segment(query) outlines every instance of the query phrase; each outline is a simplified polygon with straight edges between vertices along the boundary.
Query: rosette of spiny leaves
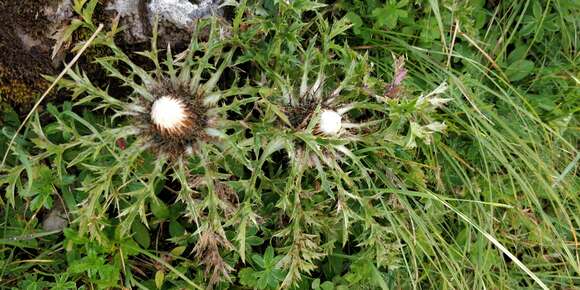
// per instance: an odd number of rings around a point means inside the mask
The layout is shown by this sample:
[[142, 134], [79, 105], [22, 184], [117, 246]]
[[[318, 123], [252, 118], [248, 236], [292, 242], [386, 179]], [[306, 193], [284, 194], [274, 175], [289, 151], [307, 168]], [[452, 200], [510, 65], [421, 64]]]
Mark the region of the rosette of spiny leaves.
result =
[[[238, 209], [237, 194], [228, 182], [232, 176], [224, 164], [226, 156], [235, 159], [246, 155], [234, 145], [238, 141], [239, 123], [227, 120], [229, 115], [235, 115], [243, 105], [254, 101], [251, 87], [237, 87], [238, 79], [233, 63], [236, 48], [230, 45], [222, 27], [215, 20], [199, 21], [188, 48], [175, 56], [169, 48], [163, 55], [158, 49], [154, 32], [151, 49], [138, 54], [145, 57], [150, 69], [145, 69], [130, 58], [115, 44], [112, 37], [99, 38], [97, 43], [110, 49], [112, 55], [95, 60], [122, 85], [115, 88], [124, 94], [117, 99], [110, 90], [95, 87], [87, 76], [77, 71], [69, 72], [69, 79], [61, 81], [61, 86], [73, 92], [77, 105], [112, 113], [111, 123], [99, 128], [91, 126], [92, 133], [74, 139], [79, 155], [67, 166], [84, 166], [92, 172], [93, 176], [84, 180], [81, 189], [89, 194], [79, 206], [78, 223], [81, 234], [89, 232], [92, 237], [106, 239], [103, 231], [109, 224], [118, 222], [103, 214], [110, 212], [116, 213], [122, 234], [128, 233], [137, 217], [147, 226], [148, 207], [155, 207], [161, 194], [175, 195], [169, 199], [182, 204], [182, 215], [194, 222], [193, 232], [177, 240], [197, 241], [194, 251], [201, 265], [205, 266], [209, 284], [215, 284], [233, 269], [222, 257], [221, 251], [233, 249], [225, 234], [224, 226]], [[165, 182], [179, 185], [167, 192]], [[222, 76], [225, 70], [229, 70], [230, 77], [226, 81]], [[165, 180], [172, 175], [173, 180]]]
[[[384, 106], [376, 98], [365, 93], [363, 79], [373, 71], [366, 57], [357, 53], [345, 45], [336, 43], [334, 38], [350, 27], [345, 21], [337, 21], [332, 26], [320, 18], [316, 18], [316, 37], [305, 47], [295, 44], [299, 49], [284, 51], [280, 58], [286, 61], [273, 65], [269, 64], [261, 68], [264, 72], [258, 83], [268, 88], [258, 102], [261, 118], [252, 125], [254, 143], [261, 144], [263, 150], [255, 167], [263, 170], [254, 171], [251, 182], [252, 186], [254, 202], [264, 205], [265, 210], [260, 212], [266, 224], [262, 226], [272, 231], [277, 250], [282, 257], [277, 265], [287, 273], [281, 283], [284, 288], [294, 285], [306, 274], [316, 271], [324, 258], [346, 246], [357, 247], [356, 236], [367, 230], [385, 233], [389, 230], [374, 219], [382, 214], [369, 205], [378, 201], [372, 191], [373, 185], [372, 172], [362, 161], [366, 155], [359, 149], [368, 147], [373, 148], [375, 140], [381, 140], [374, 135], [376, 111], [381, 111]], [[373, 244], [367, 251], [380, 253]], [[390, 239], [387, 234], [380, 242]]]

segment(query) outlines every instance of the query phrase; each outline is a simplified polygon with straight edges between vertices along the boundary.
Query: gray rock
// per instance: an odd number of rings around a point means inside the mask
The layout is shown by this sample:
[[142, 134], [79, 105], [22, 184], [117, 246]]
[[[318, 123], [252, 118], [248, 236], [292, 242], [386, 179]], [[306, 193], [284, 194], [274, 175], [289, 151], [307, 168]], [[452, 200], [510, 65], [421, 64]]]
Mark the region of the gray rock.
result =
[[146, 12], [144, 8], [146, 5], [145, 0], [114, 0], [104, 9], [116, 13], [120, 18], [121, 23], [126, 29], [123, 33], [124, 41], [130, 44], [134, 43], [145, 42], [148, 38], [149, 23], [146, 17]]
[[112, 0], [105, 10], [112, 11], [120, 16], [122, 25], [126, 27], [124, 38], [127, 43], [134, 43], [143, 42], [149, 39], [150, 35], [150, 30], [157, 18], [159, 22], [159, 29], [160, 43], [172, 43], [183, 41], [187, 41], [191, 33], [195, 27], [196, 20], [202, 18], [214, 15], [222, 15], [222, 10], [219, 6], [222, 0], [201, 0], [197, 3], [185, 0]]
[[45, 217], [42, 223], [43, 230], [48, 231], [62, 230], [67, 227], [68, 223], [63, 207], [60, 203], [57, 203]]

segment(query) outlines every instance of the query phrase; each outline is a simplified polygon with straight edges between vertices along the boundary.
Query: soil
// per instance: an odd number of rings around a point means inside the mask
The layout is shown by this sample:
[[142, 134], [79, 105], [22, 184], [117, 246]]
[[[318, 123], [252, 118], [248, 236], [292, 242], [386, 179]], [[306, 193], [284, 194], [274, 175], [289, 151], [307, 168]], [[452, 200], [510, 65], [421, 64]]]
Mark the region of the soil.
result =
[[48, 0], [0, 0], [0, 49], [0, 100], [10, 104], [20, 111], [30, 107], [33, 102], [50, 84], [42, 78], [41, 74], [51, 75], [55, 73], [50, 54], [53, 41], [48, 37], [47, 28], [52, 24], [45, 15], [44, 8], [56, 1]]
[[[55, 40], [51, 38], [56, 29], [68, 24], [74, 16], [71, 11], [65, 12], [57, 8], [68, 7], [63, 3], [70, 4], [71, 0], [0, 0], [0, 105], [6, 103], [22, 114], [27, 113], [37, 99], [48, 87], [50, 83], [44, 79], [41, 75], [55, 75], [59, 73], [64, 60], [70, 60], [70, 55], [58, 53], [55, 60], [51, 56]], [[130, 28], [140, 28], [139, 34], [131, 33], [132, 29], [127, 29], [126, 34], [118, 44], [127, 51], [134, 51], [140, 47], [148, 48], [151, 30], [146, 9], [147, 0], [137, 0], [138, 9], [130, 15], [121, 15], [121, 24]], [[161, 22], [159, 28], [159, 36], [158, 45], [164, 49], [169, 43], [175, 52], [184, 49], [189, 42], [191, 31], [175, 27], [169, 23]], [[106, 50], [89, 48], [78, 62], [79, 67], [94, 80], [98, 86], [106, 78], [103, 71], [91, 61], [95, 56], [106, 55]], [[95, 22], [110, 25], [111, 20], [117, 16], [117, 11], [108, 9], [113, 1], [109, 0], [101, 0], [94, 14]], [[71, 41], [76, 42], [86, 39], [86, 31], [81, 30], [74, 33]], [[53, 97], [57, 95], [53, 92], [50, 99], [59, 102]]]

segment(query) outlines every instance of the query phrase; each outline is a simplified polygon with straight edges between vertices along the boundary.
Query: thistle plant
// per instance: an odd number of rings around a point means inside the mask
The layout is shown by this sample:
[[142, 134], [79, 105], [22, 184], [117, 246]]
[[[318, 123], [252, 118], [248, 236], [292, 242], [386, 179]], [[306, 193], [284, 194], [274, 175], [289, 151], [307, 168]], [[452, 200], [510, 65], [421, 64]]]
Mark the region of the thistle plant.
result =
[[[356, 71], [361, 62], [364, 63], [364, 58], [347, 49], [342, 52], [350, 54], [338, 59], [324, 60], [327, 56], [314, 47], [314, 41], [304, 52], [303, 62], [296, 64], [302, 73], [301, 77], [287, 71], [285, 76], [275, 74], [265, 77], [273, 80], [274, 94], [279, 92], [280, 96], [271, 96], [269, 100], [263, 100], [280, 120], [276, 129], [288, 132], [290, 137], [296, 140], [287, 143], [296, 148], [288, 152], [290, 159], [298, 158], [297, 162], [313, 167], [317, 164], [321, 165], [336, 166], [335, 161], [339, 155], [349, 154], [344, 144], [362, 139], [359, 133], [366, 124], [358, 124], [349, 121], [348, 112], [355, 108], [364, 107], [362, 100], [355, 100], [361, 83], [353, 80], [360, 79], [360, 68]], [[335, 142], [322, 145], [316, 140], [329, 140]], [[312, 71], [318, 72], [313, 76]], [[316, 143], [305, 144], [312, 141]]]
[[[362, 267], [397, 265], [402, 262], [394, 258], [400, 247], [388, 221], [390, 209], [387, 205], [388, 196], [379, 193], [386, 185], [401, 188], [403, 184], [383, 180], [383, 169], [373, 164], [395, 149], [399, 144], [389, 142], [385, 133], [402, 140], [406, 137], [400, 134], [410, 125], [404, 122], [396, 122], [390, 117], [392, 109], [385, 98], [385, 85], [374, 78], [373, 65], [365, 55], [360, 55], [346, 45], [339, 44], [337, 38], [350, 26], [344, 19], [331, 25], [320, 17], [314, 20], [315, 28], [305, 26], [297, 35], [317, 35], [303, 47], [304, 39], [297, 39], [280, 47], [284, 35], [274, 32], [270, 44], [262, 43], [245, 48], [247, 54], [259, 55], [270, 49], [276, 51], [275, 60], [256, 58], [261, 72], [254, 81], [260, 86], [269, 88], [262, 91], [258, 104], [259, 116], [250, 124], [252, 134], [247, 144], [260, 144], [261, 149], [242, 204], [254, 209], [262, 222], [258, 227], [271, 232], [275, 251], [279, 253], [277, 265], [286, 275], [278, 278], [283, 288], [295, 285], [310, 273], [318, 270], [321, 263], [332, 260], [334, 255], [343, 251], [357, 252], [352, 259]], [[402, 93], [402, 102], [412, 103], [420, 99]], [[237, 239], [243, 244], [245, 232], [241, 229]], [[437, 114], [434, 108], [424, 114], [425, 118]], [[402, 87], [403, 77], [399, 76], [396, 86]], [[256, 46], [260, 47], [261, 53], [253, 51]], [[425, 135], [417, 138], [427, 140]], [[264, 209], [255, 208], [256, 203]]]
[[113, 78], [120, 80], [120, 88], [127, 87], [130, 92], [115, 98], [110, 92], [94, 86], [89, 79], [80, 72], [69, 72], [69, 79], [61, 82], [62, 88], [70, 90], [76, 98], [75, 105], [91, 106], [112, 115], [110, 121], [98, 128], [88, 124], [92, 134], [77, 136], [69, 141], [70, 146], [81, 152], [67, 165], [87, 167], [91, 173], [79, 189], [88, 193], [87, 198], [79, 204], [78, 221], [80, 235], [87, 233], [101, 242], [107, 241], [102, 232], [110, 225], [112, 216], [102, 215], [112, 210], [118, 220], [121, 235], [127, 235], [136, 222], [148, 225], [147, 209], [165, 204], [157, 197], [162, 188], [158, 187], [171, 177], [177, 184], [174, 196], [169, 198], [186, 207], [182, 215], [195, 224], [194, 233], [186, 234], [183, 239], [190, 237], [197, 241], [194, 251], [201, 264], [205, 265], [210, 285], [216, 284], [222, 277], [226, 277], [232, 267], [223, 260], [219, 251], [232, 248], [223, 227], [236, 209], [236, 193], [227, 182], [232, 176], [222, 163], [228, 154], [236, 153], [234, 159], [244, 155], [232, 147], [237, 133], [228, 135], [227, 130], [240, 131], [238, 123], [227, 120], [227, 114], [254, 100], [250, 95], [254, 89], [237, 87], [237, 78], [224, 82], [222, 76], [225, 70], [231, 70], [233, 56], [236, 48], [229, 45], [216, 21], [206, 21], [197, 25], [198, 33], [209, 33], [206, 41], [201, 42], [195, 33], [187, 50], [174, 56], [169, 47], [164, 58], [160, 56], [154, 33], [151, 50], [139, 54], [148, 59], [154, 68], [150, 71], [140, 67], [116, 45], [111, 37], [103, 37], [99, 43], [112, 51], [112, 56], [103, 57], [96, 60]]
[[[272, 79], [272, 94], [258, 101], [263, 105], [264, 116], [261, 122], [277, 124], [265, 130], [256, 130], [253, 138], [262, 141], [268, 150], [261, 158], [266, 161], [267, 154], [273, 154], [282, 149], [288, 160], [277, 166], [286, 167], [288, 173], [276, 177], [280, 182], [274, 206], [280, 209], [280, 218], [288, 222], [272, 226], [276, 231], [274, 237], [281, 239], [280, 249], [284, 254], [279, 263], [288, 272], [282, 284], [288, 287], [301, 280], [301, 275], [313, 271], [320, 260], [348, 241], [350, 222], [348, 215], [352, 214], [347, 204], [360, 202], [357, 182], [368, 173], [352, 150], [352, 144], [361, 141], [364, 137], [357, 125], [349, 122], [347, 114], [352, 108], [365, 106], [356, 102], [359, 74], [361, 70], [356, 68], [365, 60], [348, 49], [333, 53], [345, 53], [336, 59], [326, 59], [331, 53], [327, 47], [325, 53], [316, 48], [314, 41], [295, 58], [296, 70], [265, 71], [266, 79]], [[345, 219], [342, 224], [334, 216], [339, 216]], [[269, 162], [268, 166], [275, 166], [275, 159]], [[345, 171], [354, 170], [350, 174]], [[267, 182], [265, 178], [260, 183]]]

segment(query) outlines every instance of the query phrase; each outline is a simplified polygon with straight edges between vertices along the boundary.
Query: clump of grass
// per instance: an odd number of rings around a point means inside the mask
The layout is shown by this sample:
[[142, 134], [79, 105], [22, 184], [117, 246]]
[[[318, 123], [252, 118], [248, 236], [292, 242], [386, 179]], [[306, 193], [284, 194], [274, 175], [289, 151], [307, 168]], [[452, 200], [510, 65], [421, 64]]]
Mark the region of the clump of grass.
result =
[[[517, 287], [534, 284], [546, 287], [568, 287], [579, 284], [573, 273], [578, 273], [578, 249], [574, 246], [577, 234], [578, 180], [574, 175], [578, 161], [578, 135], [572, 123], [546, 122], [551, 118], [571, 120], [576, 113], [566, 108], [576, 102], [563, 93], [575, 84], [568, 71], [574, 66], [570, 52], [572, 38], [568, 28], [547, 32], [549, 25], [541, 19], [560, 18], [559, 25], [568, 26], [571, 22], [569, 6], [556, 4], [549, 1], [502, 3], [487, 11], [481, 4], [461, 4], [457, 6], [432, 1], [420, 10], [402, 6], [394, 8], [400, 11], [397, 22], [371, 28], [360, 22], [356, 24], [352, 41], [358, 41], [367, 48], [380, 73], [387, 75], [392, 73], [390, 52], [384, 53], [384, 47], [406, 53], [409, 60], [407, 67], [411, 77], [406, 80], [407, 88], [421, 88], [448, 78], [450, 89], [448, 96], [454, 98], [442, 116], [447, 126], [447, 138], [427, 146], [419, 146], [413, 161], [421, 154], [422, 166], [416, 166], [424, 183], [416, 185], [417, 191], [411, 195], [435, 200], [423, 206], [414, 199], [404, 206], [406, 211], [417, 213], [410, 216], [415, 229], [410, 233], [403, 225], [394, 227], [410, 246], [406, 248], [409, 264], [406, 268], [412, 277], [421, 277], [429, 285], [447, 285], [454, 288]], [[561, 91], [557, 96], [544, 90], [541, 94], [534, 85], [555, 64], [562, 65]], [[343, 5], [352, 5], [351, 19], [369, 20], [362, 15], [378, 17], [385, 7], [375, 1], [367, 2], [368, 6], [354, 6], [355, 1], [342, 1]], [[413, 23], [422, 13], [427, 14], [419, 21], [432, 21], [434, 25], [429, 26]], [[530, 31], [543, 31], [543, 40], [530, 36]], [[524, 269], [523, 265], [529, 269], [525, 275], [513, 274]], [[558, 102], [557, 106], [538, 105], [544, 102]], [[513, 262], [512, 256], [521, 259], [521, 264]], [[548, 45], [556, 54], [546, 54]], [[366, 8], [377, 13], [363, 14]], [[453, 200], [441, 204], [442, 197]], [[451, 31], [439, 36], [438, 31]], [[438, 269], [430, 272], [419, 269]], [[413, 31], [422, 31], [417, 36]]]

